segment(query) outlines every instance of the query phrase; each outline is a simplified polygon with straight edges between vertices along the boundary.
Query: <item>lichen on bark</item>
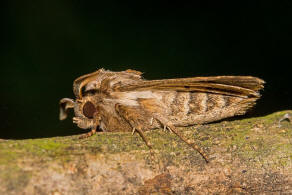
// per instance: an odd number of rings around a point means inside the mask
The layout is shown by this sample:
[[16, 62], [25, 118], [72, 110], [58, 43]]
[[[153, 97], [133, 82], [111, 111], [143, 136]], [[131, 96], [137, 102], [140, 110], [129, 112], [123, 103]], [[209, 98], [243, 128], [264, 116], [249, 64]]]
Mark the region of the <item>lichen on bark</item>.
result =
[[79, 140], [77, 136], [59, 137], [39, 139], [15, 140], [0, 140], [0, 194], [127, 194], [149, 194], [153, 193], [172, 194], [207, 193], [248, 193], [271, 192], [283, 192], [292, 193], [292, 124], [287, 121], [282, 121], [280, 127], [278, 122], [280, 118], [291, 111], [283, 111], [261, 117], [219, 122], [211, 124], [180, 128], [184, 135], [193, 139], [205, 150], [211, 159], [210, 163], [206, 164], [199, 154], [190, 148], [171, 133], [160, 130], [151, 131], [145, 133], [152, 143], [156, 154], [151, 155], [147, 147], [138, 135], [129, 133], [100, 133], [87, 139]]

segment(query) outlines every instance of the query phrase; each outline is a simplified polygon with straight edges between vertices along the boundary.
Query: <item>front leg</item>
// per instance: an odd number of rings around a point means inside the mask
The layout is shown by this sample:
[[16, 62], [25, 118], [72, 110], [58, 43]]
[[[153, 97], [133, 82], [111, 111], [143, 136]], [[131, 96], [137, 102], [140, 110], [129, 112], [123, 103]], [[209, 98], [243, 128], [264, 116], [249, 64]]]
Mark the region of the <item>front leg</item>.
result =
[[93, 128], [90, 132], [86, 133], [83, 134], [79, 136], [79, 139], [82, 139], [90, 137], [94, 135], [95, 133], [96, 135], [96, 128]]

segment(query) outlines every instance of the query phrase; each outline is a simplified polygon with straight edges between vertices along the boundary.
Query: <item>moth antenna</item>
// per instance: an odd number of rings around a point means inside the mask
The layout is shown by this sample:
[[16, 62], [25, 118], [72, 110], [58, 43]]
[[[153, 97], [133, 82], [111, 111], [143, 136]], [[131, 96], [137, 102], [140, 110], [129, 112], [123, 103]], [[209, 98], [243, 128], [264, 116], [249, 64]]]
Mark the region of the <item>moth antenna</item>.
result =
[[104, 69], [100, 69], [92, 73], [81, 76], [76, 79], [75, 80], [73, 84], [73, 91], [76, 97], [78, 98], [82, 98], [82, 88], [88, 84], [88, 83], [97, 79], [100, 73], [104, 71]]

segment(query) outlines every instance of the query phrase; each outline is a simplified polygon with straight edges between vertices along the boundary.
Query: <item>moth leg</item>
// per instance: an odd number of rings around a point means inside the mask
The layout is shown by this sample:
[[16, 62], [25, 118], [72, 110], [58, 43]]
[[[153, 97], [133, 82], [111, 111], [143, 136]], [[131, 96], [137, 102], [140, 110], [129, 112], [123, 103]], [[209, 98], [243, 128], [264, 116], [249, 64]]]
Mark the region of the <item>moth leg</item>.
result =
[[174, 126], [170, 127], [169, 127], [172, 132], [176, 134], [179, 138], [190, 146], [198, 152], [204, 159], [207, 163], [209, 162], [208, 158], [206, 154], [198, 145], [187, 139], [178, 131], [177, 130]]
[[153, 161], [155, 158], [155, 154], [153, 150], [152, 145], [146, 137], [142, 130], [138, 128], [137, 130], [137, 128], [133, 128], [133, 130], [137, 131], [138, 133], [142, 138], [145, 143], [149, 149], [151, 158]]
[[[143, 113], [141, 116], [141, 112], [143, 112], [143, 110], [139, 110], [136, 108], [134, 108], [127, 106], [119, 104], [117, 104], [116, 103], [115, 108], [119, 115], [125, 119], [133, 129], [132, 132], [132, 136], [136, 131], [141, 136], [143, 140], [150, 150], [150, 151], [152, 150], [152, 146], [150, 142], [146, 137], [142, 129], [143, 129], [144, 126], [146, 122], [143, 119]], [[141, 120], [138, 120], [139, 119]]]
[[133, 136], [136, 131], [136, 128], [133, 128], [132, 133]]
[[96, 132], [96, 128], [93, 128], [90, 132], [83, 134], [79, 136], [79, 139], [82, 139], [87, 138], [93, 136]]
[[149, 141], [144, 134], [142, 130], [134, 128], [132, 128], [136, 131], [137, 131], [142, 138], [143, 140], [150, 150], [154, 149], [152, 147], [152, 145]]
[[205, 153], [197, 144], [193, 143], [193, 141], [189, 140], [179, 132], [171, 122], [169, 122], [166, 120], [160, 119], [162, 120], [158, 120], [162, 123], [162, 125], [178, 136], [182, 141], [186, 143], [191, 147], [197, 151], [204, 159], [208, 164], [209, 161], [207, 155]]
[[167, 126], [165, 124], [163, 128], [164, 132], [170, 131], [171, 133], [171, 129]]
[[151, 125], [153, 125], [153, 119], [155, 118], [151, 117], [150, 124]]

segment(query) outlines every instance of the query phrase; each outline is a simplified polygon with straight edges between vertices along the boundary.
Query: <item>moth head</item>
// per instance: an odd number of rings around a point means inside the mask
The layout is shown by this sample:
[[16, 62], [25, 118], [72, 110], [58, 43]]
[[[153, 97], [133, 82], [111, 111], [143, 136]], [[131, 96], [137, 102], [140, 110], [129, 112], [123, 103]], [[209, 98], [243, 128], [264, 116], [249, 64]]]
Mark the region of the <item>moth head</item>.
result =
[[74, 108], [75, 114], [75, 116], [72, 121], [78, 125], [78, 127], [85, 129], [92, 128], [97, 126], [99, 121], [98, 118], [99, 118], [98, 114], [98, 110], [95, 102], [93, 97], [91, 96], [86, 96], [81, 99], [76, 100], [76, 103]]
[[75, 101], [71, 99], [67, 98], [65, 98], [61, 99], [60, 104], [60, 112], [59, 119], [62, 120], [66, 119], [68, 115], [69, 108], [73, 108], [75, 113], [75, 117], [73, 117], [73, 122], [77, 124], [80, 128], [86, 129], [91, 128], [97, 125], [98, 121], [97, 122], [98, 116], [97, 117], [98, 111], [95, 105], [95, 102], [89, 97], [85, 97], [81, 99], [78, 99]]

